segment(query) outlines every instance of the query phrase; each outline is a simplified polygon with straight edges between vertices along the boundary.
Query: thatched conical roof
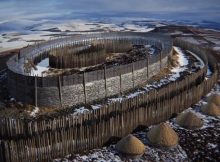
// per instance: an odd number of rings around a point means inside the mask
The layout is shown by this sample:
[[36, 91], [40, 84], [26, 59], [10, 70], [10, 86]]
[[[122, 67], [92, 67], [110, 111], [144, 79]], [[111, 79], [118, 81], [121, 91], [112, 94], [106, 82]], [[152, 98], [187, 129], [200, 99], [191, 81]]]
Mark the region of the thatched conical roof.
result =
[[220, 95], [218, 94], [214, 94], [210, 95], [207, 99], [208, 102], [211, 102], [217, 105], [218, 106], [220, 106]]
[[143, 154], [145, 150], [145, 146], [139, 139], [134, 136], [130, 134], [130, 135], [127, 136], [121, 139], [116, 145], [116, 147], [117, 151], [123, 154], [132, 155], [141, 155]]
[[193, 129], [202, 127], [203, 123], [202, 119], [200, 119], [197, 115], [190, 111], [186, 112], [185, 112], [178, 115], [176, 119], [176, 123], [180, 125], [182, 127], [189, 129]]
[[220, 108], [214, 103], [208, 103], [207, 105], [203, 105], [201, 109], [202, 111], [203, 112], [208, 115], [213, 116], [220, 116]]
[[161, 124], [154, 126], [152, 129], [151, 128], [147, 134], [148, 140], [153, 144], [157, 146], [168, 147], [172, 147], [177, 145], [178, 143], [179, 138], [177, 134], [169, 125], [170, 124], [165, 123], [161, 123]]

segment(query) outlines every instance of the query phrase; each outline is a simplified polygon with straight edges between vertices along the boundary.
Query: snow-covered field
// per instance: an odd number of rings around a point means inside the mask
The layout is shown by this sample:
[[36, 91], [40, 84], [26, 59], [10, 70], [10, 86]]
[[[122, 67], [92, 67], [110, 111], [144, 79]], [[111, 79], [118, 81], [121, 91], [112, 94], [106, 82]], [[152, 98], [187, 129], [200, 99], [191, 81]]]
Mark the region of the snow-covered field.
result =
[[[173, 21], [153, 19], [141, 18], [132, 18], [124, 17], [126, 18], [102, 19], [98, 19], [94, 20], [88, 19], [79, 19], [57, 20], [50, 20], [44, 19], [40, 20], [28, 19], [15, 20], [11, 21], [9, 20], [0, 22], [0, 52], [12, 49], [24, 47], [28, 45], [33, 44], [36, 42], [48, 40], [53, 38], [75, 34], [91, 33], [115, 31], [123, 31], [144, 32], [148, 32], [152, 31], [156, 28], [166, 26], [170, 24], [177, 24], [182, 22], [178, 22]], [[194, 43], [198, 44], [202, 42], [207, 43], [205, 40], [199, 40], [195, 39], [191, 33], [184, 33], [181, 31], [176, 30], [170, 33], [172, 34], [180, 34], [187, 40]], [[204, 35], [208, 41], [210, 41], [216, 44], [214, 48], [216, 49], [220, 48], [219, 39], [214, 38], [210, 35]]]
[[[148, 26], [147, 23], [141, 24], [143, 23], [135, 23], [131, 21], [122, 21], [118, 23], [106, 22], [101, 22], [82, 20], [73, 20], [57, 22], [45, 21], [40, 22], [28, 21], [22, 21], [8, 22], [0, 23], [0, 27], [7, 30], [0, 30], [0, 52], [12, 49], [19, 48], [35, 43], [35, 42], [48, 40], [52, 38], [69, 35], [75, 34], [79, 34], [99, 32], [119, 31], [123, 31], [144, 32], [148, 32], [154, 30], [157, 25], [161, 26], [161, 23], [155, 24]], [[18, 26], [15, 29], [14, 26]]]

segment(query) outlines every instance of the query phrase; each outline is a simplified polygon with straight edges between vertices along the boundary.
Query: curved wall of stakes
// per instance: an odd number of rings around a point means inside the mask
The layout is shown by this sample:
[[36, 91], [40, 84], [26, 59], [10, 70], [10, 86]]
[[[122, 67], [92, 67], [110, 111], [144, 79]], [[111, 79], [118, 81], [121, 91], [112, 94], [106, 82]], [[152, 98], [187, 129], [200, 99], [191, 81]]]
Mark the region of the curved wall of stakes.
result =
[[[172, 52], [172, 43], [169, 36], [163, 34], [147, 33], [137, 33], [127, 32], [119, 33], [106, 33], [90, 35], [82, 35], [66, 38], [62, 38], [57, 40], [53, 40], [40, 44], [22, 49], [19, 55], [12, 57], [7, 63], [9, 71], [8, 72], [8, 81], [10, 94], [19, 101], [26, 103], [33, 104], [36, 106], [52, 106], [57, 107], [61, 106], [63, 107], [70, 106], [82, 103], [88, 104], [88, 103], [115, 95], [120, 94], [140, 85], [146, 83], [148, 79], [160, 71], [160, 69], [166, 66], [167, 64], [168, 55]], [[155, 55], [151, 57], [150, 56], [145, 59], [122, 65], [105, 68], [88, 72], [51, 77], [29, 76], [23, 72], [23, 65], [26, 59], [31, 59], [40, 58], [44, 53], [57, 48], [61, 48], [67, 45], [87, 45], [94, 41], [109, 42], [112, 46], [114, 45], [113, 41], [123, 40], [130, 41], [135, 44], [146, 44], [160, 46], [161, 50], [160, 54]], [[113, 48], [120, 48], [120, 46]]]
[[[49, 63], [50, 67], [62, 69], [67, 68], [79, 68], [83, 67], [92, 66], [105, 62], [106, 56], [105, 50], [104, 47], [99, 46], [95, 46], [87, 47], [87, 49], [84, 45], [84, 49], [83, 49], [79, 51], [73, 51], [70, 46], [66, 51], [65, 47], [63, 50], [62, 48], [49, 53]], [[75, 46], [71, 47], [74, 48], [74, 47]]]
[[[188, 49], [193, 52], [203, 60], [205, 64], [203, 68], [192, 74], [186, 76], [180, 80], [171, 83], [159, 89], [154, 89], [147, 92], [139, 94], [132, 98], [127, 98], [121, 101], [117, 101], [103, 105], [103, 107], [84, 114], [76, 115], [72, 115], [69, 113], [61, 113], [57, 116], [44, 117], [30, 120], [20, 119], [16, 119], [13, 117], [0, 118], [0, 135], [1, 139], [0, 144], [0, 161], [13, 162], [17, 162], [21, 161], [26, 162], [49, 160], [66, 155], [83, 151], [88, 149], [100, 147], [113, 136], [122, 137], [134, 130], [137, 126], [142, 125], [148, 126], [153, 124], [157, 124], [170, 118], [174, 113], [178, 113], [196, 103], [213, 88], [217, 81], [218, 77], [217, 63], [211, 58], [212, 52], [199, 46], [190, 44], [181, 40], [175, 40], [173, 44], [187, 50]], [[205, 79], [208, 66], [210, 66], [212, 71], [211, 77], [207, 80]]]
[[93, 66], [98, 64], [102, 64], [106, 59], [108, 53], [124, 53], [132, 49], [132, 42], [128, 40], [124, 39], [121, 39], [117, 40], [104, 40], [104, 42], [101, 40], [96, 40], [91, 43], [91, 45], [83, 46], [69, 45], [64, 48], [55, 49], [50, 51], [49, 54], [49, 59], [51, 67], [60, 68], [73, 68], [77, 67], [78, 68], [82, 67]]

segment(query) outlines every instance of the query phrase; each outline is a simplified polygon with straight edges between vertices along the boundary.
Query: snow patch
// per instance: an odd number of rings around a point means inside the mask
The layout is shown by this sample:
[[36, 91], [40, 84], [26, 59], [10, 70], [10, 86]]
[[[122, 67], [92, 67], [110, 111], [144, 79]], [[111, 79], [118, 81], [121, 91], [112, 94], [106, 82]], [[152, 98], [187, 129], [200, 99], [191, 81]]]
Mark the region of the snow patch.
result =
[[45, 67], [49, 67], [49, 58], [46, 58], [42, 60], [36, 65], [38, 66]]
[[181, 49], [181, 48], [175, 46], [173, 47], [174, 49], [178, 54], [178, 60], [177, 60], [179, 64], [178, 66], [171, 69], [171, 72], [174, 73], [170, 75], [168, 79], [169, 80], [174, 81], [178, 78], [180, 77], [180, 73], [186, 70], [187, 68], [188, 63], [189, 63], [187, 58], [186, 57], [186, 56], [182, 50]]
[[174, 46], [174, 48], [173, 46], [174, 50], [178, 53], [178, 61], [180, 66], [184, 66], [188, 65], [188, 60], [185, 55], [182, 49], [179, 47]]
[[46, 67], [36, 66], [36, 70], [34, 69], [32, 69], [31, 74], [33, 76], [43, 76], [43, 72], [47, 71], [50, 69]]
[[102, 105], [98, 104], [94, 105], [91, 105], [92, 109], [94, 110], [98, 109], [102, 107]]
[[134, 24], [124, 24], [123, 26], [125, 29], [125, 31], [129, 31], [144, 32], [148, 32], [153, 30], [156, 28], [149, 28], [146, 26], [142, 26]]
[[36, 106], [30, 114], [30, 116], [35, 117], [39, 111], [39, 108], [37, 107]]
[[200, 63], [199, 67], [202, 68], [205, 66], [204, 61], [194, 53], [188, 50], [186, 51], [188, 52], [196, 58]]
[[32, 69], [31, 74], [33, 76], [43, 76], [43, 72], [50, 70], [49, 69], [49, 58], [46, 58], [42, 60], [36, 65], [36, 70], [34, 69]]
[[84, 113], [90, 111], [87, 109], [83, 106], [84, 107], [82, 107], [75, 109], [73, 114], [71, 115], [76, 115]]

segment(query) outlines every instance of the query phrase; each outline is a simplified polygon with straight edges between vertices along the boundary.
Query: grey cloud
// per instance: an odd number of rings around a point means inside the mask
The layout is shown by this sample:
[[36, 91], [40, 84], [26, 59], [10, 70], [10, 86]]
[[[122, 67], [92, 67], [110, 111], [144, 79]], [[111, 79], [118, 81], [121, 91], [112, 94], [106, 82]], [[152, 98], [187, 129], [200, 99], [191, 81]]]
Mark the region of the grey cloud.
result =
[[199, 10], [205, 8], [210, 8], [214, 7], [219, 6], [218, 8], [220, 9], [220, 1], [218, 0], [208, 0], [210, 1], [204, 0], [82, 0], [78, 1], [66, 0], [64, 1], [60, 1], [57, 5], [57, 6], [65, 8], [93, 10], [93, 11], [98, 10], [107, 10], [128, 11], [182, 11]]
[[196, 12], [201, 12], [214, 15], [219, 13], [220, 9], [220, 0], [77, 0], [18, 0], [0, 0], [0, 19], [6, 19], [13, 18], [17, 16], [22, 17], [33, 15], [48, 14], [59, 14], [61, 15], [73, 12], [77, 12], [86, 13], [90, 12], [97, 13], [101, 14], [107, 12], [157, 12], [187, 12], [191, 13]]

